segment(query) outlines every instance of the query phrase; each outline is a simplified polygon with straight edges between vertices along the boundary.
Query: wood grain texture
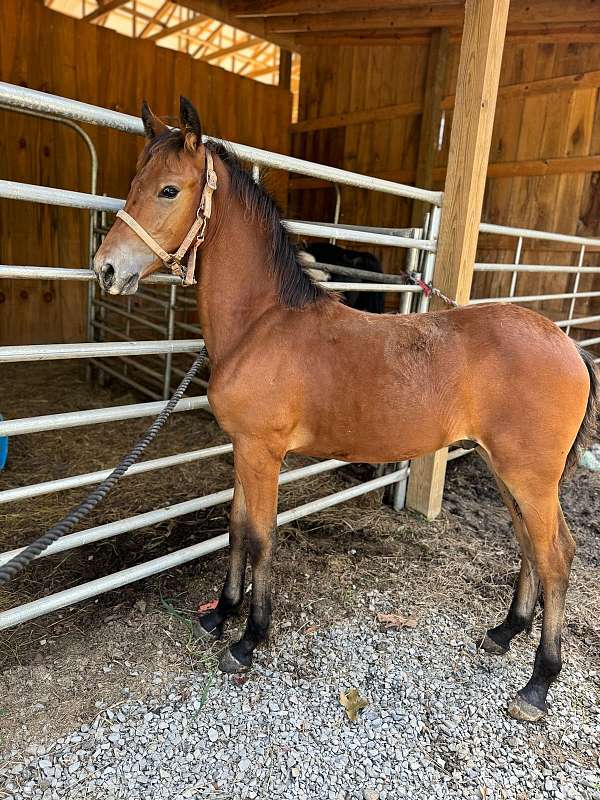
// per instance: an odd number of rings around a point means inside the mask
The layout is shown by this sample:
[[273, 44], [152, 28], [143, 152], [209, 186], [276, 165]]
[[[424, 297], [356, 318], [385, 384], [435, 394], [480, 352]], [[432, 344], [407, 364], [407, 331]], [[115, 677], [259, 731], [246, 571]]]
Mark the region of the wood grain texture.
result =
[[[415, 185], [424, 188], [433, 188], [434, 168], [441, 120], [443, 110], [441, 104], [444, 88], [448, 56], [449, 40], [448, 29], [444, 28], [435, 31], [432, 36], [429, 49], [424, 99], [420, 130], [419, 145], [415, 175]], [[414, 200], [411, 215], [411, 225], [422, 226], [427, 209], [423, 203]]]
[[[143, 40], [132, 40], [111, 31], [53, 12], [34, 0], [5, 0], [3, 7], [3, 37], [0, 52], [0, 79], [136, 115], [144, 97], [159, 114], [176, 115], [180, 94], [185, 94], [198, 106], [206, 132], [228, 139], [284, 153], [289, 152], [288, 130], [282, 120], [290, 119], [291, 95], [286, 90], [257, 83]], [[89, 192], [90, 188], [90, 159], [77, 133], [58, 123], [38, 120], [15, 112], [0, 111], [0, 175], [6, 179]], [[86, 287], [78, 283], [17, 280], [0, 282], [0, 343], [10, 344], [81, 341], [85, 338]], [[83, 211], [0, 200], [0, 263], [80, 267], [87, 263], [88, 215]], [[95, 126], [85, 126], [97, 148], [99, 160], [98, 193], [125, 197], [143, 139]], [[287, 197], [287, 173], [273, 172], [269, 180], [281, 202]]]
[[[439, 237], [433, 284], [460, 304], [468, 303], [470, 294], [489, 154], [500, 74], [509, 0], [466, 0], [465, 23], [459, 61], [455, 105]], [[436, 518], [441, 511], [447, 451], [445, 449], [412, 461], [407, 493], [407, 506], [430, 519]], [[438, 302], [432, 302], [431, 307], [444, 307]]]

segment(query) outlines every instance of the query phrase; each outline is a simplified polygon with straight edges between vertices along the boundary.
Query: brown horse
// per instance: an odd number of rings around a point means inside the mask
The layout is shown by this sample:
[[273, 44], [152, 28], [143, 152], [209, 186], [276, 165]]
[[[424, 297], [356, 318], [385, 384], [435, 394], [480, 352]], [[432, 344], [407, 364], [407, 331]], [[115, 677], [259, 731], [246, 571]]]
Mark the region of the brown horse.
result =
[[[494, 474], [520, 543], [523, 563], [506, 621], [487, 632], [482, 645], [490, 653], [505, 654], [513, 637], [530, 626], [541, 587], [544, 596], [543, 627], [532, 677], [511, 703], [508, 711], [518, 719], [539, 720], [546, 712], [546, 694], [561, 667], [561, 634], [565, 597], [575, 545], [559, 504], [559, 481], [576, 458], [593, 426], [600, 384], [591, 358], [549, 320], [532, 311], [500, 303], [415, 315], [373, 315], [348, 308], [312, 282], [301, 268], [273, 201], [221, 144], [202, 143], [200, 120], [191, 103], [181, 98], [181, 129], [170, 130], [144, 104], [141, 114], [149, 140], [139, 160], [122, 218], [117, 220], [96, 255], [94, 267], [102, 287], [111, 294], [135, 293], [139, 278], [159, 269], [163, 260], [179, 271], [182, 253], [196, 235], [189, 260], [193, 272], [196, 247], [202, 244], [198, 299], [202, 328], [212, 367], [208, 393], [213, 413], [234, 444], [235, 478], [230, 524], [230, 564], [218, 605], [196, 623], [200, 635], [219, 637], [226, 619], [242, 604], [247, 556], [252, 566], [252, 604], [243, 637], [222, 655], [221, 668], [230, 672], [249, 668], [255, 647], [267, 636], [271, 617], [271, 571], [280, 465], [287, 452], [362, 462], [396, 462], [417, 457], [464, 439], [475, 440]], [[179, 247], [176, 259], [165, 253]]]

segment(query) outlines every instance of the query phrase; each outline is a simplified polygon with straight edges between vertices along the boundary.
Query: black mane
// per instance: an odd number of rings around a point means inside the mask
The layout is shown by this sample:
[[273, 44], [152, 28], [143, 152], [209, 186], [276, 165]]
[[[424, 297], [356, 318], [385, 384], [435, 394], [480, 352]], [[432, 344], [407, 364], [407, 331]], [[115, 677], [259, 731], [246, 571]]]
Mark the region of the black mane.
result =
[[[294, 309], [300, 309], [330, 295], [328, 292], [314, 282], [303, 269], [298, 259], [298, 247], [291, 242], [289, 236], [282, 223], [281, 212], [273, 197], [261, 186], [243, 166], [237, 156], [221, 142], [209, 141], [204, 145], [221, 160], [228, 171], [232, 191], [252, 217], [260, 222], [270, 244], [268, 267], [278, 280], [278, 297], [281, 304]], [[172, 129], [149, 142], [142, 155], [143, 164], [155, 153], [177, 153], [183, 150], [186, 141], [180, 130]]]

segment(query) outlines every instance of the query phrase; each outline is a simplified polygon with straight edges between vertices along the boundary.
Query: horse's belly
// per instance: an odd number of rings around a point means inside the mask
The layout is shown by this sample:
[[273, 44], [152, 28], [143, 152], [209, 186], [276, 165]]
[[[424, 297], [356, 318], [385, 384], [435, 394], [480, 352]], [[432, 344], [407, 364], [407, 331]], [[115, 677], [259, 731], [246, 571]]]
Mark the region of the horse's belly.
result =
[[375, 419], [358, 419], [345, 422], [333, 419], [325, 420], [321, 419], [299, 427], [295, 432], [290, 443], [290, 450], [315, 457], [335, 458], [352, 462], [381, 463], [407, 460], [439, 449], [460, 436], [449, 438], [449, 434], [434, 421], [397, 419], [379, 421]]

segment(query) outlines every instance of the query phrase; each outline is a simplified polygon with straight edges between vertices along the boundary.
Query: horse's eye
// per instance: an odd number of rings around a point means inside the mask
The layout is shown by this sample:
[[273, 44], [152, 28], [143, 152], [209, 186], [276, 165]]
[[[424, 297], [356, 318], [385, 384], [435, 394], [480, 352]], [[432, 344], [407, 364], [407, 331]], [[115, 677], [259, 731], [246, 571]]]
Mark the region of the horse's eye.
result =
[[178, 188], [174, 186], [166, 186], [159, 192], [159, 196], [171, 199], [175, 198], [179, 192]]

